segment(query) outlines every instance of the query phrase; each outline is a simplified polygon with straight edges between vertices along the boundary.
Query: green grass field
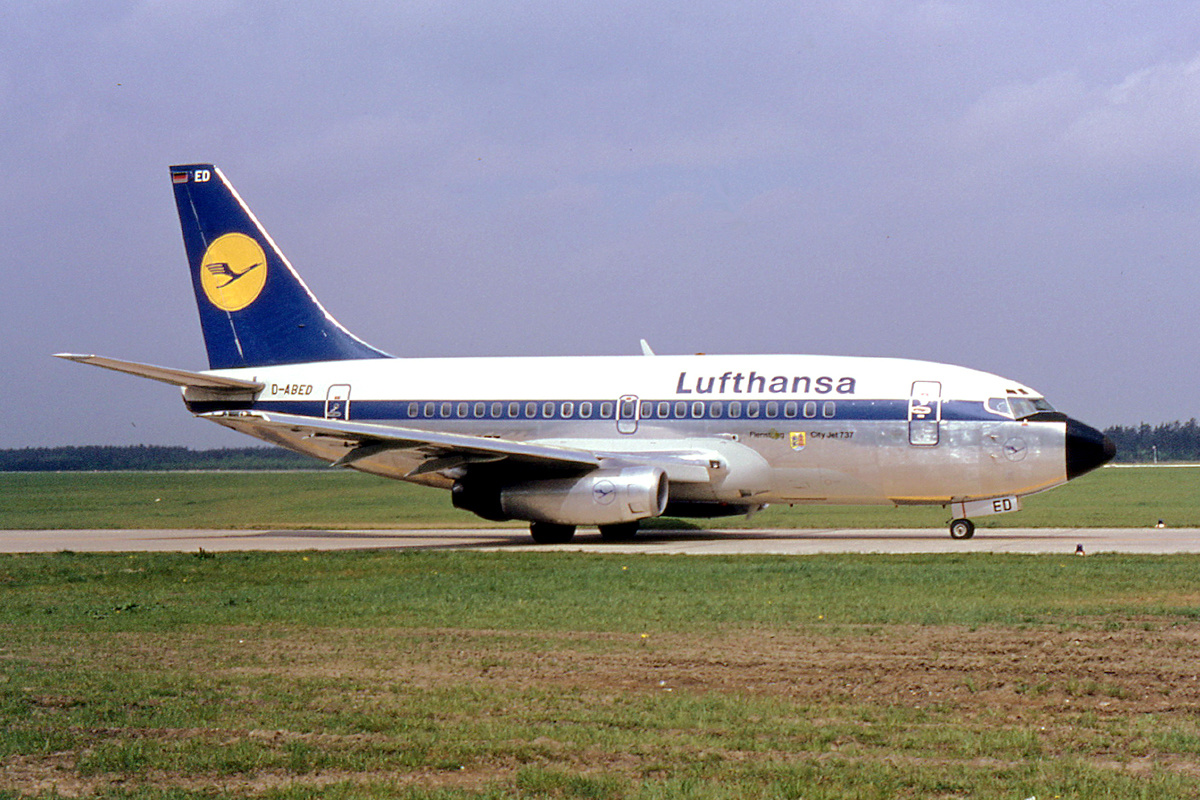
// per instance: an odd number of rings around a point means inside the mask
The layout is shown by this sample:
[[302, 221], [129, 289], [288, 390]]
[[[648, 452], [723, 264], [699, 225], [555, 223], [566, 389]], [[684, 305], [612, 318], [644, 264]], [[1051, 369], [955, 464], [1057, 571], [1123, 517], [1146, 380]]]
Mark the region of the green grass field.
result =
[[[107, 528], [331, 528], [484, 527], [492, 524], [450, 506], [449, 493], [346, 471], [310, 473], [0, 473], [0, 529]], [[1024, 511], [976, 520], [981, 527], [1150, 527], [1161, 517], [1173, 527], [1200, 527], [1200, 468], [1105, 468], [1060, 488], [1027, 498]], [[948, 511], [939, 507], [919, 508], [810, 506], [790, 508], [776, 506], [747, 520], [740, 517], [712, 520], [651, 520], [646, 526], [823, 528], [938, 527], [948, 522]]]
[[70, 554], [0, 556], [0, 797], [267, 798], [587, 798], [645, 800], [656, 798], [1193, 798], [1200, 795], [1200, 688], [1194, 675], [1200, 642], [1200, 557], [955, 555], [951, 556], [681, 557], [558, 553], [340, 552], [279, 554]]
[[[0, 556], [0, 797], [192, 797], [477, 799], [538, 798], [956, 798], [960, 797], [1189, 798], [1200, 796], [1200, 681], [1200, 557], [957, 555], [953, 556], [677, 557], [625, 555], [352, 551], [339, 553], [83, 554]], [[487, 523], [452, 508], [445, 493], [350, 473], [125, 473], [0, 475], [0, 528], [139, 527], [319, 528], [473, 526]], [[994, 527], [1200, 525], [1200, 469], [1106, 469], [1030, 500], [1020, 513], [979, 520]], [[943, 509], [809, 507], [701, 523], [707, 527], [924, 527], [944, 524]]]

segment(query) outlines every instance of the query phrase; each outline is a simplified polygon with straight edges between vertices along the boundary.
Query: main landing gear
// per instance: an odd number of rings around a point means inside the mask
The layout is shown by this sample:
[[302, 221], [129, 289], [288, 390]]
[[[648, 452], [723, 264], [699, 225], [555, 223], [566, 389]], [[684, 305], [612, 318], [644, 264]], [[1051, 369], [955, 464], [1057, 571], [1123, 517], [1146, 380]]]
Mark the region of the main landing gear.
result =
[[[530, 532], [534, 541], [539, 544], [562, 544], [571, 541], [576, 531], [576, 526], [541, 522], [533, 522], [530, 526]], [[616, 542], [632, 540], [636, 535], [639, 528], [639, 522], [633, 522], [599, 526], [599, 531], [602, 539], [607, 542]]]
[[959, 540], [963, 540], [972, 538], [975, 532], [975, 525], [971, 520], [964, 518], [952, 520], [949, 527], [950, 534], [953, 539]]
[[533, 522], [530, 526], [530, 532], [535, 542], [539, 544], [560, 544], [568, 542], [572, 539], [575, 533], [576, 527], [572, 525], [565, 525], [543, 522]]
[[599, 526], [599, 531], [603, 540], [607, 542], [614, 542], [627, 541], [633, 539], [637, 534], [639, 527], [639, 521], [624, 523]]

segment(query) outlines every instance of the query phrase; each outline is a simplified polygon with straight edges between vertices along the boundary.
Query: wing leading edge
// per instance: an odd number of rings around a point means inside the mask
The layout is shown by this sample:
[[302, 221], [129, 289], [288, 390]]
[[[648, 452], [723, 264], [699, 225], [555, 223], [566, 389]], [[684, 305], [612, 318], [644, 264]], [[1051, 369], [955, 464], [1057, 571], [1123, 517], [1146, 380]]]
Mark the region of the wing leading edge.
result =
[[600, 459], [590, 452], [557, 446], [548, 446], [475, 436], [285, 414], [241, 411], [207, 413], [199, 416], [222, 425], [273, 443], [329, 461], [331, 466], [348, 466], [385, 476], [438, 484], [436, 473], [470, 465], [506, 460], [549, 471], [586, 472], [600, 467]]
[[711, 469], [720, 469], [723, 454], [707, 449], [682, 449], [678, 447], [633, 451], [608, 449], [599, 441], [586, 441], [587, 448], [571, 447], [563, 443], [520, 442], [494, 438], [285, 414], [250, 411], [224, 411], [198, 415], [216, 423], [269, 442], [328, 461], [331, 466], [346, 466], [379, 475], [442, 486], [453, 479], [444, 473], [473, 465], [504, 461], [526, 469], [549, 473], [586, 473], [610, 464], [659, 466], [675, 482], [708, 483]]

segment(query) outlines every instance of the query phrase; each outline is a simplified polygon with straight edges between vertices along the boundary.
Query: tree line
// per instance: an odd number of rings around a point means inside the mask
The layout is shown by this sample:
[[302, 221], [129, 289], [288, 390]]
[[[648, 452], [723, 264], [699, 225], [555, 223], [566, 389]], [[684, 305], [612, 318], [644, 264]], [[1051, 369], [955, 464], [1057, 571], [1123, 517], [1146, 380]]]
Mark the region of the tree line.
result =
[[325, 468], [325, 462], [280, 448], [268, 447], [222, 448], [195, 450], [180, 446], [137, 446], [82, 446], [42, 447], [0, 450], [0, 472], [59, 471], [198, 470], [239, 470], [316, 469]]
[[[76, 446], [27, 448], [0, 450], [0, 472], [59, 471], [190, 470], [235, 470], [322, 469], [326, 462], [279, 448], [267, 447], [222, 448], [195, 450], [180, 446], [135, 445], [131, 446]], [[1200, 462], [1200, 424], [1194, 417], [1186, 422], [1176, 421], [1153, 426], [1145, 422], [1135, 426], [1110, 426], [1103, 431], [1117, 446], [1117, 462], [1132, 463], [1174, 462], [1184, 461]]]
[[1185, 422], [1177, 421], [1152, 426], [1144, 422], [1136, 426], [1113, 426], [1105, 429], [1103, 433], [1114, 442], [1117, 448], [1116, 460], [1120, 462], [1145, 463], [1176, 461], [1200, 462], [1200, 425], [1194, 417]]

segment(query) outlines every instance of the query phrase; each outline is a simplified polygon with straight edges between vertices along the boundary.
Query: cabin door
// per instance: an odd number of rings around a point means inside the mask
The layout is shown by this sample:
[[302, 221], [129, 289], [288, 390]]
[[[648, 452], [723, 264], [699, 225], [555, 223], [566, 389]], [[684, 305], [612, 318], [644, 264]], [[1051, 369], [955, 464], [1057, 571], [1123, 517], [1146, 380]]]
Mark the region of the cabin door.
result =
[[326, 419], [339, 420], [350, 420], [350, 385], [331, 385], [327, 393], [324, 415]]
[[908, 408], [909, 443], [915, 446], [935, 446], [939, 443], [941, 411], [941, 383], [932, 381], [915, 381], [912, 385]]

